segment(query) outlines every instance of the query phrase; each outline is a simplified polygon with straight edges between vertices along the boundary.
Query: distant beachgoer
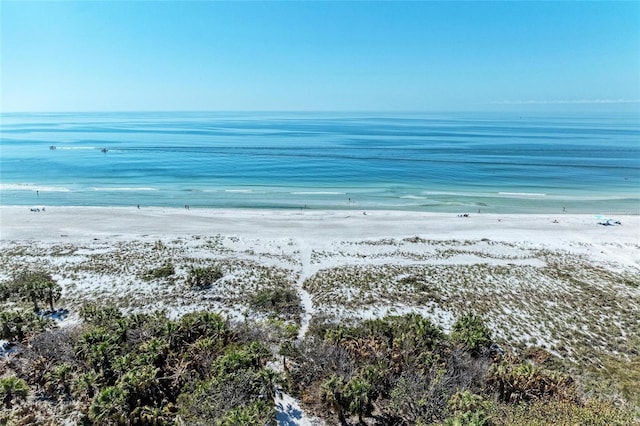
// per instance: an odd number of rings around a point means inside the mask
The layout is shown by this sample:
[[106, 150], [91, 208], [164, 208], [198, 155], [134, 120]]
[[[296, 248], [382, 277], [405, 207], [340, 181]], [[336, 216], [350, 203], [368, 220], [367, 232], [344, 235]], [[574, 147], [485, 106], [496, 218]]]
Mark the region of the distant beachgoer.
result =
[[138, 203], [137, 208], [140, 209], [140, 205]]
[[566, 207], [563, 207], [563, 212], [566, 212]]
[[36, 193], [39, 198], [39, 192], [37, 189]]

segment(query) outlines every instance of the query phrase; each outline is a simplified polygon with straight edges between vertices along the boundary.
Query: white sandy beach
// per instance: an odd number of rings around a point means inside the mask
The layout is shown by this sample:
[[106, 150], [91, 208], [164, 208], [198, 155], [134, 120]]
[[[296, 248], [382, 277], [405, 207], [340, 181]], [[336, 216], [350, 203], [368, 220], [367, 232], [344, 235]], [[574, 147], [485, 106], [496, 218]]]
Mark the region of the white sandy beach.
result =
[[[235, 210], [151, 208], [47, 207], [33, 213], [29, 207], [0, 207], [1, 279], [7, 279], [16, 268], [45, 267], [64, 287], [63, 299], [71, 308], [87, 300], [106, 300], [132, 310], [166, 309], [175, 315], [198, 309], [218, 310], [236, 319], [254, 315], [246, 302], [258, 289], [284, 285], [295, 289], [301, 300], [300, 336], [304, 334], [312, 319], [347, 320], [413, 312], [429, 316], [437, 324], [447, 329], [461, 312], [472, 310], [487, 316], [500, 337], [526, 345], [539, 344], [558, 354], [573, 357], [590, 348], [609, 353], [625, 353], [624, 341], [611, 340], [610, 335], [622, 337], [638, 333], [638, 323], [629, 314], [640, 314], [637, 302], [640, 296], [640, 216], [613, 216], [621, 225], [602, 226], [594, 215], [552, 214], [541, 215], [449, 214], [388, 211]], [[224, 277], [206, 292], [189, 289], [182, 284], [190, 267], [215, 263], [223, 268]], [[140, 278], [148, 271], [171, 260], [177, 273], [171, 280], [148, 281]]]
[[601, 226], [596, 215], [552, 214], [469, 214], [468, 218], [446, 213], [429, 213], [398, 211], [359, 211], [214, 209], [91, 207], [45, 207], [45, 211], [33, 212], [26, 206], [2, 206], [0, 210], [0, 238], [5, 241], [32, 239], [47, 241], [56, 240], [82, 240], [90, 238], [113, 238], [117, 239], [170, 237], [192, 235], [231, 235], [255, 238], [303, 238], [313, 245], [314, 241], [365, 239], [374, 238], [401, 238], [415, 236], [431, 239], [479, 239], [486, 238], [503, 241], [528, 242], [562, 248], [571, 242], [640, 244], [640, 216], [616, 216], [623, 226]]

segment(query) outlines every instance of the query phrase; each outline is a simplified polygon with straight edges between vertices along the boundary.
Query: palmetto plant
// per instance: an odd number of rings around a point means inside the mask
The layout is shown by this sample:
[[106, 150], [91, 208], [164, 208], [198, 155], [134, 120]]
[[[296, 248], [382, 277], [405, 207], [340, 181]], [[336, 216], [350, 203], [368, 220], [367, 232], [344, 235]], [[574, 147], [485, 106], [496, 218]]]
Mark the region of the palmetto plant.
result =
[[453, 324], [451, 336], [454, 341], [459, 343], [473, 354], [478, 355], [482, 349], [488, 347], [491, 342], [491, 332], [481, 317], [471, 314], [467, 314], [462, 316]]
[[126, 423], [129, 411], [127, 403], [127, 392], [119, 387], [111, 386], [103, 389], [93, 400], [89, 410], [89, 418], [97, 424], [113, 425]]
[[48, 304], [52, 311], [54, 308], [54, 303], [60, 298], [62, 289], [60, 285], [55, 281], [49, 273], [42, 271], [32, 271], [26, 270], [15, 274], [10, 285], [11, 291], [17, 295], [21, 299], [32, 303], [34, 308], [34, 312], [38, 312], [40, 309], [38, 302], [43, 301]]
[[111, 376], [113, 363], [115, 355], [118, 353], [118, 346], [116, 342], [116, 338], [107, 330], [99, 327], [84, 333], [75, 346], [75, 350], [77, 358], [84, 359], [89, 366], [109, 380]]
[[21, 310], [16, 310], [12, 311], [4, 311], [0, 312], [0, 338], [11, 340], [22, 341], [28, 335], [39, 332], [46, 328], [51, 322], [50, 320], [36, 315], [32, 312]]
[[253, 390], [263, 401], [271, 401], [274, 399], [277, 385], [280, 380], [279, 374], [271, 369], [261, 368], [255, 375]]
[[185, 315], [181, 318], [176, 326], [167, 326], [166, 332], [168, 333], [172, 348], [176, 348], [185, 343], [192, 343], [202, 337], [208, 337], [216, 339], [220, 339], [225, 344], [230, 337], [227, 321], [221, 315], [208, 312], [193, 312]]
[[163, 396], [159, 386], [159, 382], [158, 377], [159, 369], [148, 366], [129, 371], [122, 376], [118, 381], [119, 385], [129, 393], [133, 397], [137, 400], [145, 401], [154, 403], [159, 401]]
[[505, 361], [492, 367], [487, 378], [487, 384], [497, 392], [499, 399], [505, 402], [516, 402], [527, 401], [544, 398], [556, 397], [560, 399], [574, 399], [574, 393], [573, 383], [570, 378], [562, 374], [549, 372], [543, 369], [536, 367], [529, 363], [513, 364]]
[[348, 382], [344, 389], [344, 396], [348, 404], [349, 411], [353, 414], [357, 415], [360, 423], [364, 423], [362, 417], [371, 413], [373, 408], [372, 401], [372, 393], [373, 389], [370, 383], [363, 378], [355, 377]]
[[74, 378], [71, 384], [71, 388], [74, 396], [79, 399], [90, 399], [94, 397], [99, 388], [100, 382], [100, 377], [94, 372], [87, 372], [78, 375]]
[[71, 393], [71, 386], [73, 379], [73, 368], [67, 363], [63, 363], [54, 367], [45, 374], [45, 388], [52, 393], [63, 394], [67, 395]]
[[14, 400], [23, 400], [27, 397], [29, 390], [27, 385], [24, 380], [21, 379], [14, 376], [0, 378], [0, 399], [6, 408], [11, 408], [13, 404]]
[[345, 383], [343, 378], [333, 373], [321, 386], [320, 391], [321, 400], [329, 406], [332, 410], [336, 412], [341, 423], [343, 422], [344, 418], [344, 410], [345, 412], [343, 392]]

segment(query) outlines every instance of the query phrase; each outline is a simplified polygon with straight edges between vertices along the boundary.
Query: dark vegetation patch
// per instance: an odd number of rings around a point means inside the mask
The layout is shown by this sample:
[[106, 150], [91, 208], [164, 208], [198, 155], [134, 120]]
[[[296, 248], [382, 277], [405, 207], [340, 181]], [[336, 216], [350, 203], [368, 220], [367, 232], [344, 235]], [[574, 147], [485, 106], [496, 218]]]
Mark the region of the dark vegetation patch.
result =
[[249, 305], [255, 310], [277, 318], [299, 321], [302, 311], [300, 299], [298, 295], [294, 289], [288, 286], [281, 287], [260, 289], [250, 297]]
[[175, 272], [175, 266], [169, 261], [161, 266], [147, 270], [142, 276], [142, 280], [149, 281], [157, 279], [166, 279], [174, 276]]
[[190, 267], [186, 280], [187, 286], [197, 289], [205, 289], [212, 286], [213, 284], [224, 276], [221, 268], [217, 265], [210, 265], [212, 266], [200, 267]]

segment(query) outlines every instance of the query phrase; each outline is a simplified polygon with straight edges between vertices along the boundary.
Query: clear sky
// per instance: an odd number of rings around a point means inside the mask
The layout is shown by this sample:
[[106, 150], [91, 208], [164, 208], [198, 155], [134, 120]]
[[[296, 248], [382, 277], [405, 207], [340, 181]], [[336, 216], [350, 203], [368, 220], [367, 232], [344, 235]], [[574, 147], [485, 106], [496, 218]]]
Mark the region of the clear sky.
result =
[[640, 2], [323, 2], [69, 1], [45, 2], [1, 0], [1, 57], [1, 111], [258, 110], [382, 110], [386, 111], [475, 109], [484, 110], [506, 105], [624, 105], [640, 109]]

